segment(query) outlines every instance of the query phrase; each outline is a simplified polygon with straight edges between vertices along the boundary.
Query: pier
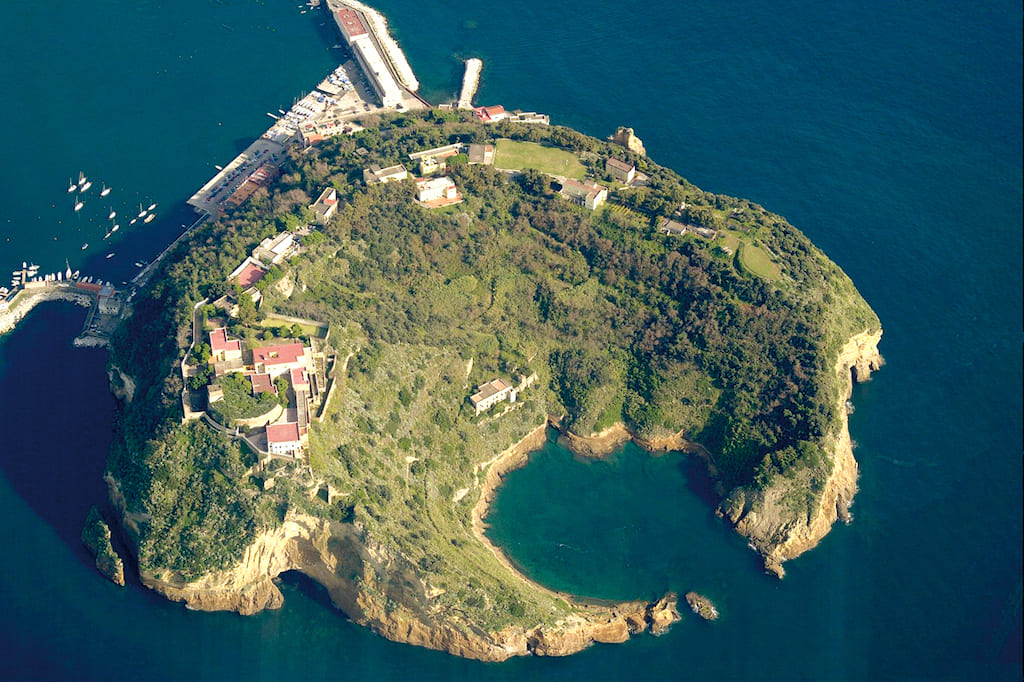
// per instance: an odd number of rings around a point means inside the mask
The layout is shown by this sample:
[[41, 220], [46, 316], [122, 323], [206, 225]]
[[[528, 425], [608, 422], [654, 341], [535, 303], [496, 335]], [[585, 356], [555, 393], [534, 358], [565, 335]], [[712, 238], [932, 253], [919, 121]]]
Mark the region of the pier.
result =
[[479, 84], [479, 80], [482, 69], [482, 61], [477, 58], [472, 58], [465, 61], [466, 66], [463, 78], [461, 91], [457, 106], [459, 109], [468, 110], [473, 109], [472, 100], [476, 93]]

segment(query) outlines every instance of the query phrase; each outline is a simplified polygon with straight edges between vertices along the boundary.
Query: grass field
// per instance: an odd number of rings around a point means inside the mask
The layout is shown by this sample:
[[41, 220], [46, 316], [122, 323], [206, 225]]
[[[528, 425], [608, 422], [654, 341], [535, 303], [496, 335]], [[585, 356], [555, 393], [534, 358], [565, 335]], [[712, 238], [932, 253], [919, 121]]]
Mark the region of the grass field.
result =
[[739, 255], [739, 260], [743, 268], [748, 272], [764, 279], [775, 280], [781, 276], [781, 272], [778, 267], [770, 258], [766, 252], [759, 247], [745, 242], [740, 248]]
[[585, 178], [585, 169], [574, 154], [567, 151], [530, 142], [523, 142], [504, 139], [496, 141], [495, 167], [508, 170], [521, 170], [529, 168], [546, 173], [578, 179]]

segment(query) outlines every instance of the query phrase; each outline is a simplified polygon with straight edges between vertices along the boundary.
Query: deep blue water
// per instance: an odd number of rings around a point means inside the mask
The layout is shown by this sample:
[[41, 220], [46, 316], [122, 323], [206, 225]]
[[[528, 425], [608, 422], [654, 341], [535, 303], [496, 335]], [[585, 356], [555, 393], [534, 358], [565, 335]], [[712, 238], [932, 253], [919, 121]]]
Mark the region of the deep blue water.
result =
[[[582, 462], [551, 445], [509, 478], [491, 517], [492, 535], [529, 574], [554, 587], [609, 598], [653, 597], [668, 589], [705, 591], [719, 602], [724, 617], [711, 627], [687, 618], [661, 638], [643, 637], [558, 660], [529, 659], [487, 666], [385, 641], [336, 615], [313, 584], [287, 580], [285, 608], [253, 617], [191, 613], [134, 585], [122, 591], [97, 577], [76, 540], [88, 506], [104, 497], [101, 480], [114, 406], [105, 386], [103, 353], [69, 347], [85, 313], [68, 305], [44, 305], [0, 345], [0, 542], [6, 557], [0, 585], [0, 679], [407, 679], [1021, 679], [1021, 316], [1021, 11], [1011, 2], [712, 3], [562, 2], [481, 3], [379, 0], [432, 102], [453, 99], [461, 74], [459, 59], [479, 55], [486, 62], [479, 101], [551, 113], [552, 119], [604, 137], [618, 125], [634, 126], [652, 156], [707, 190], [750, 198], [791, 219], [848, 272], [884, 322], [887, 368], [855, 390], [851, 427], [862, 472], [852, 526], [838, 526], [816, 550], [790, 563], [783, 582], [763, 576], [752, 553], [713, 516], [701, 468], [679, 454], [652, 458], [630, 447], [604, 462]], [[336, 60], [324, 18], [282, 1], [235, 3], [183, 0], [175, 3], [0, 3], [0, 86], [8, 94], [1, 116], [7, 149], [0, 173], [0, 272], [31, 258], [50, 271], [70, 263], [117, 281], [173, 237], [187, 216], [181, 202], [271, 121], [265, 116], [315, 84]], [[161, 219], [102, 244], [105, 210], [94, 193], [78, 217], [68, 203], [67, 180], [81, 171], [114, 187], [110, 205], [122, 214], [141, 202], [160, 202]]]

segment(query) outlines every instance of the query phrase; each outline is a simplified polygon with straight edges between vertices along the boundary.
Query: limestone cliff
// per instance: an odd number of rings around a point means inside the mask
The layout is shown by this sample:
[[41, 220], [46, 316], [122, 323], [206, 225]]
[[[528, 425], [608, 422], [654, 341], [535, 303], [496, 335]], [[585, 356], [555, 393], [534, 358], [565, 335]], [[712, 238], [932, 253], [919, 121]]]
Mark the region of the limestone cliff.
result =
[[848, 511], [857, 489], [858, 466], [853, 455], [845, 404], [851, 393], [853, 381], [862, 382], [868, 379], [872, 371], [882, 367], [883, 360], [877, 348], [883, 332], [879, 330], [856, 334], [843, 346], [834, 365], [841, 387], [838, 403], [840, 422], [838, 430], [831, 438], [832, 468], [821, 493], [806, 513], [794, 513], [793, 494], [797, 486], [806, 485], [805, 481], [778, 480], [766, 490], [737, 489], [720, 505], [720, 510], [764, 557], [766, 568], [780, 577], [784, 575], [782, 563], [812, 549], [827, 534], [836, 520], [849, 518]]
[[359, 526], [290, 513], [281, 527], [261, 533], [237, 566], [189, 583], [172, 572], [142, 573], [142, 582], [170, 600], [183, 601], [190, 608], [200, 610], [232, 610], [246, 615], [281, 606], [284, 599], [273, 578], [288, 570], [300, 571], [326, 588], [334, 604], [353, 620], [392, 640], [445, 651], [463, 657], [495, 662], [519, 655], [569, 655], [597, 642], [619, 642], [649, 628], [657, 635], [678, 618], [675, 595], [669, 595], [655, 603], [631, 602], [610, 606], [578, 605], [574, 612], [554, 624], [531, 627], [509, 627], [497, 632], [487, 632], [455, 615], [432, 608], [425, 585], [414, 568], [404, 558], [374, 541]]

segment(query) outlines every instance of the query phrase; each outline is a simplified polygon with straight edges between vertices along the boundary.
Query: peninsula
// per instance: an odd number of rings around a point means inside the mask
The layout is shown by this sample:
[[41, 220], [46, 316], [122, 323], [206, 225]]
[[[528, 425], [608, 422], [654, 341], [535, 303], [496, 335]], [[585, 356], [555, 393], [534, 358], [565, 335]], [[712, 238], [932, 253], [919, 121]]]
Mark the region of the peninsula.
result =
[[781, 577], [782, 563], [813, 547], [852, 503], [857, 475], [846, 419], [850, 386], [879, 367], [880, 322], [846, 275], [788, 221], [751, 202], [701, 190], [647, 157], [631, 130], [608, 142], [550, 123], [546, 115], [488, 107], [431, 107], [414, 93], [418, 84], [379, 13], [351, 0], [329, 0], [327, 7], [354, 57], [189, 200], [205, 216], [154, 262], [110, 341], [112, 387], [123, 403], [106, 476], [121, 535], [135, 555], [143, 584], [194, 609], [252, 613], [282, 605], [275, 577], [294, 569], [323, 585], [344, 615], [391, 639], [494, 662], [520, 655], [568, 655], [596, 642], [620, 642], [644, 630], [660, 633], [679, 617], [675, 595], [637, 595], [638, 601], [601, 605], [547, 589], [521, 574], [485, 534], [487, 512], [504, 475], [544, 442], [553, 426], [576, 452], [599, 457], [631, 438], [650, 451], [683, 450], [706, 461], [720, 497], [719, 511]]

